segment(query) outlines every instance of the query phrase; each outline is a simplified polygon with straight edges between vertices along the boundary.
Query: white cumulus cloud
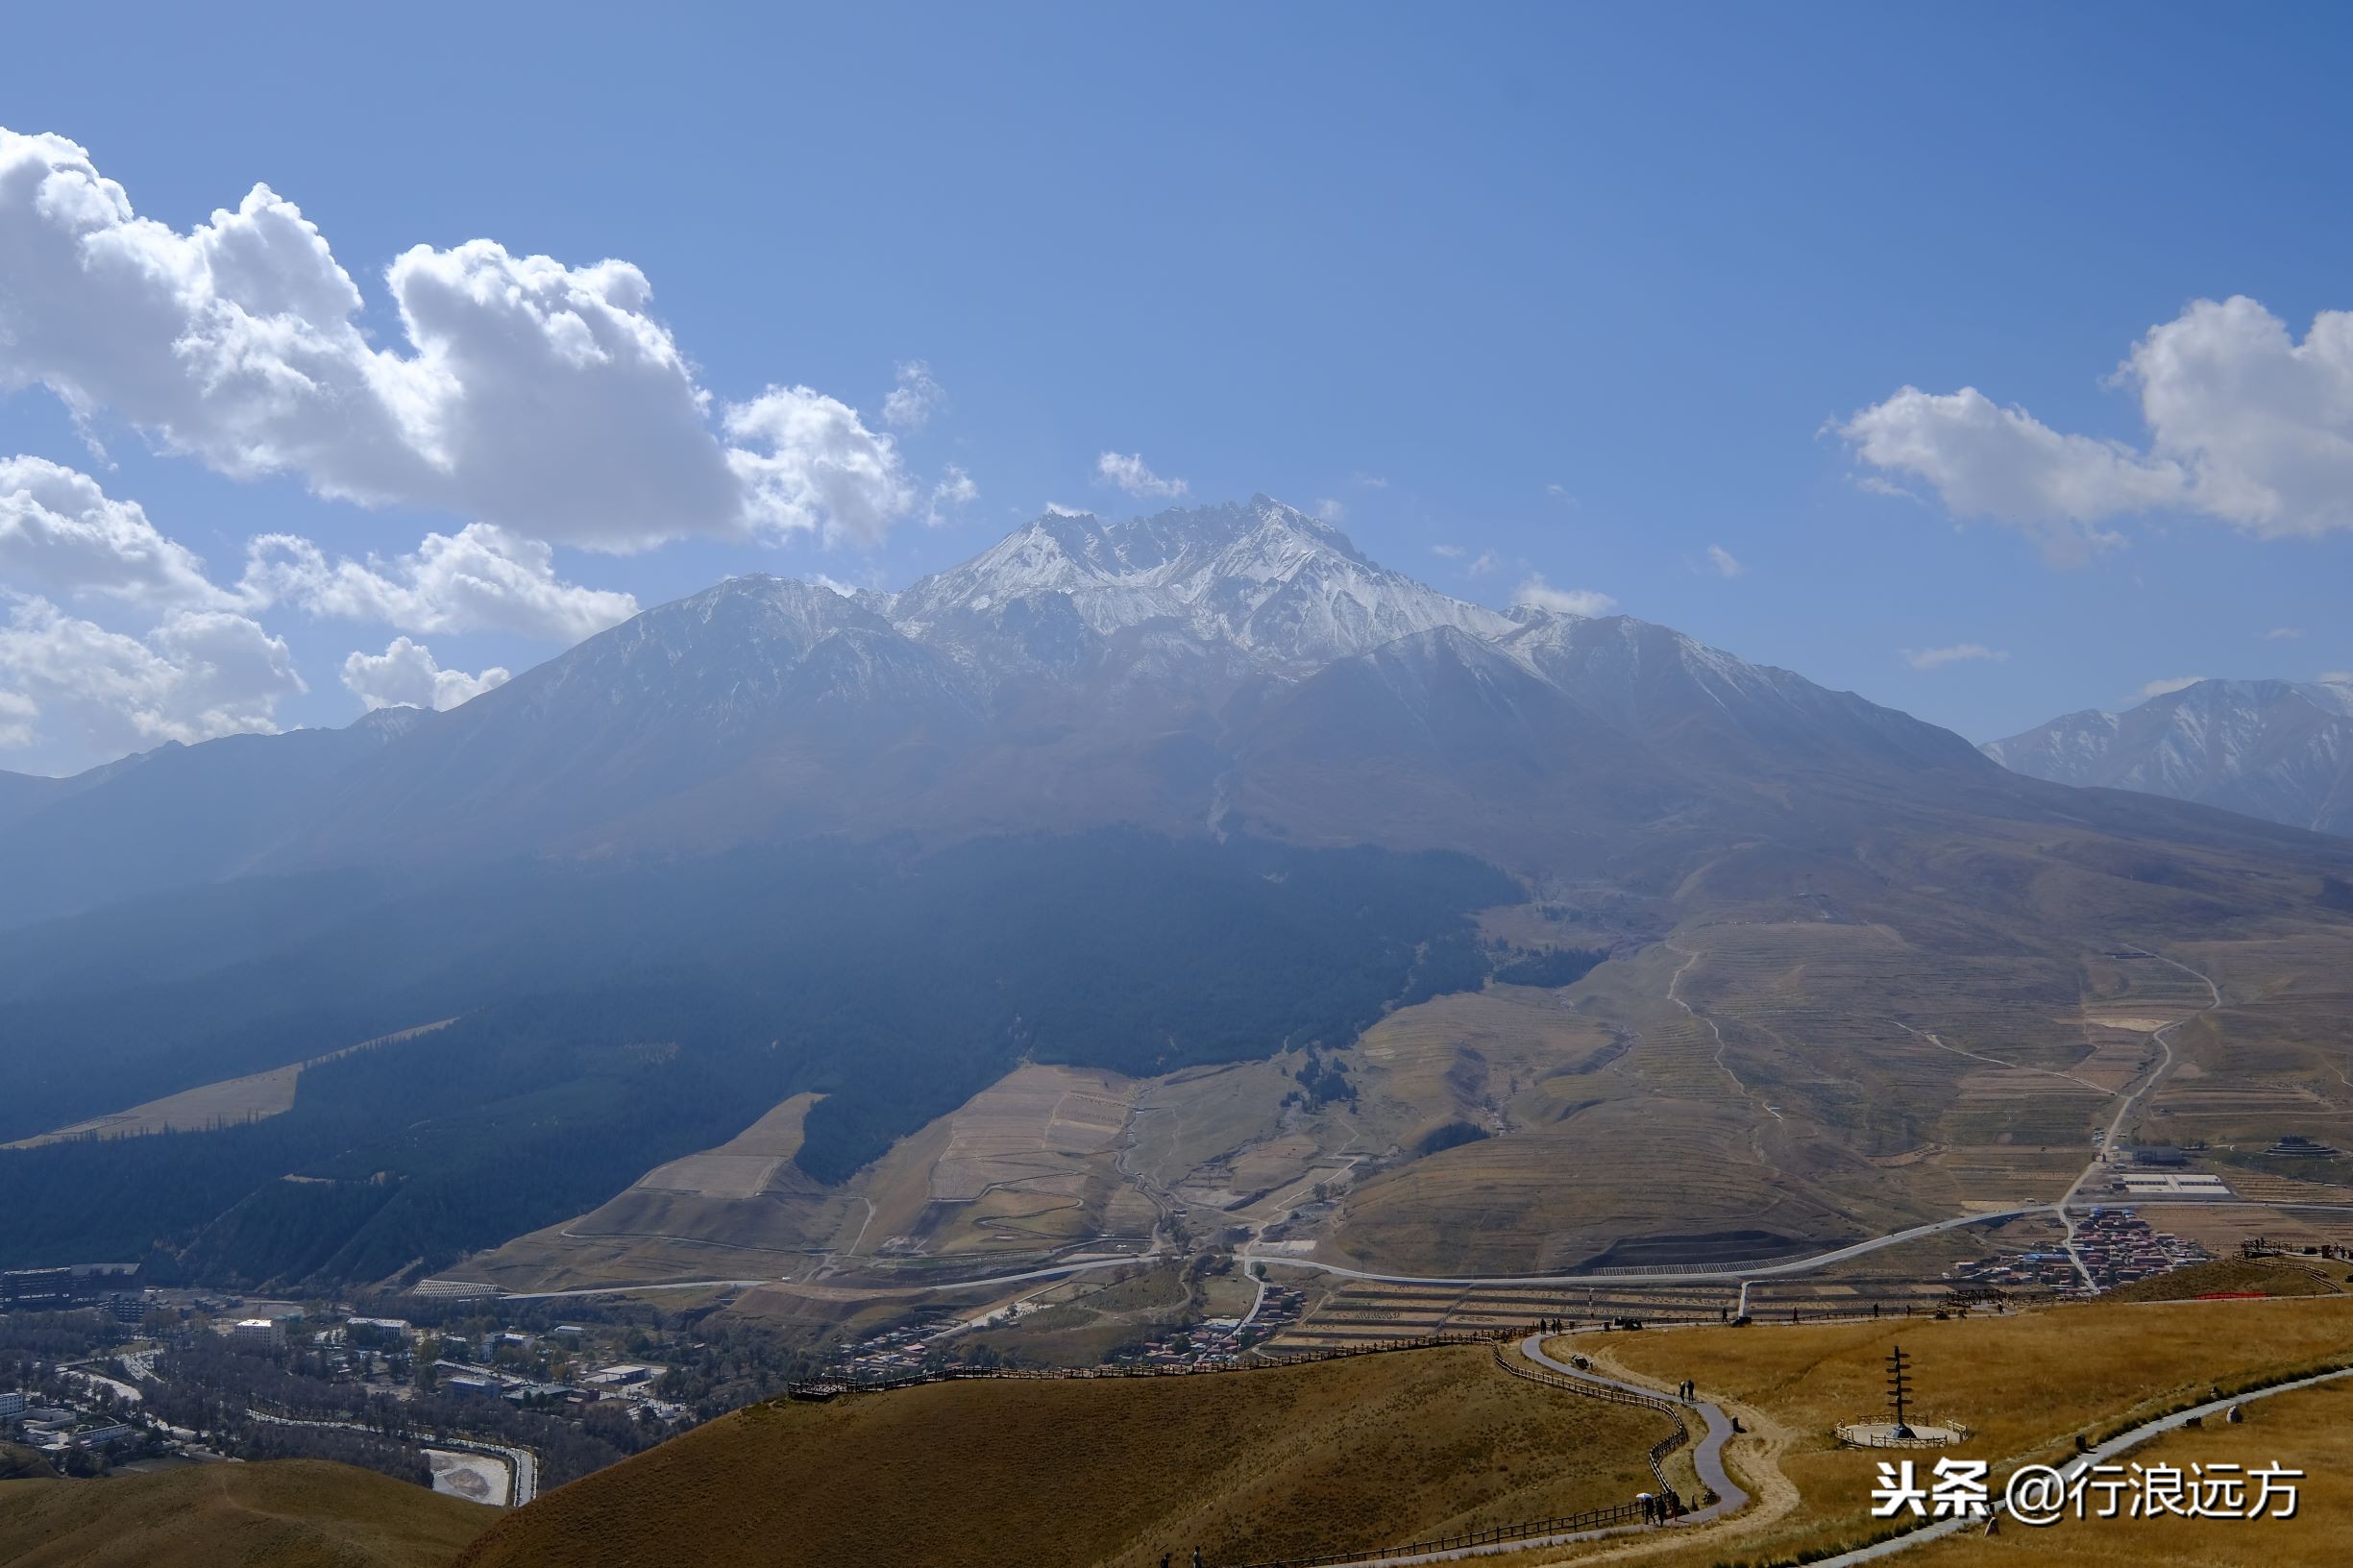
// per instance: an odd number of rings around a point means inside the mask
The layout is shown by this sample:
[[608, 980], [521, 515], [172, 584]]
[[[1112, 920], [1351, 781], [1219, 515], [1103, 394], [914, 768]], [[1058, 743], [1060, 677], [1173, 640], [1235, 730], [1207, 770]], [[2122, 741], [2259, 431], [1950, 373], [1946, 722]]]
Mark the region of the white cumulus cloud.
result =
[[1609, 596], [1593, 590], [1555, 588], [1547, 583], [1541, 575], [1531, 575], [1514, 592], [1512, 602], [1516, 605], [1559, 614], [1587, 618], [1606, 615], [1616, 607], [1616, 600]]
[[452, 535], [429, 533], [416, 551], [399, 557], [333, 560], [309, 540], [279, 533], [252, 540], [242, 590], [255, 604], [288, 603], [315, 615], [380, 623], [404, 631], [429, 633], [501, 630], [569, 645], [636, 615], [638, 603], [628, 593], [586, 588], [557, 578], [551, 546], [478, 522]]
[[109, 498], [94, 478], [36, 456], [0, 458], [0, 579], [17, 590], [75, 598], [102, 596], [152, 607], [229, 607], [233, 597], [211, 584], [201, 558], [159, 530], [136, 502]]
[[450, 709], [504, 683], [511, 676], [505, 668], [492, 666], [477, 675], [440, 668], [429, 648], [399, 635], [380, 655], [353, 651], [344, 661], [340, 674], [344, 685], [361, 699], [369, 710], [391, 706], [413, 706], [438, 711]]
[[2108, 538], [2096, 526], [2102, 519], [2169, 508], [2203, 514], [2260, 537], [2315, 536], [2353, 527], [2353, 311], [2321, 311], [2300, 341], [2286, 323], [2251, 298], [2195, 301], [2172, 320], [2151, 328], [2118, 368], [2116, 383], [2138, 393], [2146, 449], [2055, 430], [2018, 407], [2001, 408], [1973, 387], [1938, 396], [1908, 387], [1837, 427], [1863, 463], [1927, 482], [1955, 514], [1989, 516], [2035, 534], [2057, 559], [2078, 559]]
[[48, 386], [88, 429], [103, 414], [119, 415], [162, 446], [238, 478], [289, 473], [330, 498], [441, 510], [557, 542], [625, 551], [686, 534], [772, 538], [805, 532], [868, 544], [915, 502], [891, 439], [867, 429], [848, 406], [803, 388], [778, 389], [718, 412], [666, 327], [650, 313], [651, 286], [636, 266], [611, 258], [576, 268], [478, 238], [444, 251], [419, 245], [393, 259], [384, 280], [405, 344], [380, 349], [359, 325], [363, 297], [315, 225], [265, 184], [185, 233], [135, 213], [127, 193], [68, 139], [0, 131], [0, 387]]
[[1096, 467], [1098, 478], [1115, 485], [1129, 495], [1140, 498], [1173, 498], [1187, 494], [1188, 486], [1182, 478], [1163, 478], [1154, 474], [1139, 453], [1123, 454], [1105, 451], [1099, 455]]
[[172, 740], [192, 743], [235, 732], [275, 732], [277, 701], [306, 690], [285, 643], [241, 614], [220, 610], [175, 609], [143, 638], [128, 636], [67, 614], [43, 598], [19, 596], [0, 632], [0, 691], [10, 694], [8, 727], [24, 732], [15, 744], [31, 744], [32, 718], [61, 726], [88, 747], [110, 755]]
[[1964, 643], [1930, 649], [1900, 650], [1900, 656], [1915, 670], [1931, 670], [1961, 662], [1981, 661], [2005, 662], [2009, 656], [2006, 650], [1997, 649], [1978, 643]]
[[2120, 444], [2054, 431], [2019, 408], [2001, 408], [1973, 387], [1939, 396], [1907, 386], [1889, 399], [1851, 417], [1838, 429], [1867, 464], [1926, 480], [1955, 514], [1994, 518], [2030, 536], [2053, 563], [2075, 564], [2123, 541], [2099, 524], [2120, 513], [2162, 506], [2178, 498], [2182, 477], [2176, 465], [2143, 458]]

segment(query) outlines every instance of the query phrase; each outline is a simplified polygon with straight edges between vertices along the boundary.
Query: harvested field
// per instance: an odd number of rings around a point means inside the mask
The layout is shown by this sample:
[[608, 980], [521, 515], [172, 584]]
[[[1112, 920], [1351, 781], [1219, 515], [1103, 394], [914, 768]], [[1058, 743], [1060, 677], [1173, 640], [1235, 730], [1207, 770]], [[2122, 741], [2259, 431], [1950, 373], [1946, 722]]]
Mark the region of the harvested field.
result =
[[655, 1167], [626, 1190], [586, 1215], [516, 1239], [464, 1263], [454, 1272], [514, 1290], [539, 1290], [712, 1278], [757, 1278], [784, 1273], [828, 1243], [851, 1214], [848, 1197], [826, 1189], [793, 1165], [806, 1114], [818, 1097], [802, 1093], [775, 1106], [726, 1144]]
[[453, 1019], [442, 1019], [280, 1067], [199, 1087], [0, 1147], [19, 1149], [80, 1139], [109, 1139], [169, 1131], [202, 1131], [267, 1118], [292, 1109], [300, 1076], [306, 1067], [360, 1050], [400, 1042], [447, 1026]]

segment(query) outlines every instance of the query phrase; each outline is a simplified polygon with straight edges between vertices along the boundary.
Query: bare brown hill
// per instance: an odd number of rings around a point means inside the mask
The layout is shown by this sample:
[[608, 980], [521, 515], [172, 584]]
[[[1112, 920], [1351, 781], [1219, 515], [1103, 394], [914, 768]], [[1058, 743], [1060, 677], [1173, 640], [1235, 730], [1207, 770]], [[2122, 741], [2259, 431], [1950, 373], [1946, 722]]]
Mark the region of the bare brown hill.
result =
[[213, 1464], [94, 1481], [13, 1481], [0, 1483], [0, 1560], [13, 1568], [438, 1568], [498, 1515], [497, 1510], [357, 1468], [318, 1460], [283, 1460], [246, 1464]]
[[1578, 1398], [1503, 1373], [1484, 1346], [1460, 1346], [1265, 1370], [1170, 1378], [951, 1383], [821, 1403], [754, 1406], [553, 1493], [502, 1521], [458, 1559], [461, 1568], [507, 1568], [561, 1562], [575, 1568], [690, 1562], [780, 1565], [859, 1563], [866, 1568], [1098, 1564], [1136, 1568], [1200, 1548], [1211, 1561], [1245, 1561], [1385, 1544], [1627, 1502], [1649, 1482], [1644, 1453], [1668, 1428], [1657, 1413]]

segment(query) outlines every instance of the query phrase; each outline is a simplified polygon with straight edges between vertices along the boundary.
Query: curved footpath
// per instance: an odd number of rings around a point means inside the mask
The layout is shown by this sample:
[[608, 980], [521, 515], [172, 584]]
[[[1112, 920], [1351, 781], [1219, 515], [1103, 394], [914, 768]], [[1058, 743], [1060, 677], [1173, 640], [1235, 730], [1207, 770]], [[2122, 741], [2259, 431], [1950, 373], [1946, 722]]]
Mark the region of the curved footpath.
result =
[[[2189, 1422], [2221, 1414], [2233, 1407], [2353, 1375], [2353, 1367], [2346, 1367], [2213, 1401], [2136, 1426], [2057, 1467], [2070, 1482], [2095, 1464], [2106, 1462], [2163, 1433], [2186, 1426]], [[1890, 1539], [1817, 1560], [1813, 1568], [1844, 1568], [1891, 1556], [1965, 1530], [1986, 1528], [1983, 1517], [1958, 1516], [1937, 1521]], [[1997, 1515], [2007, 1510], [1998, 1497], [1993, 1507]]]
[[1747, 1506], [1750, 1496], [1731, 1480], [1723, 1465], [1722, 1451], [1730, 1433], [1730, 1420], [1719, 1407], [1707, 1401], [1686, 1402], [1649, 1387], [1605, 1378], [1553, 1359], [1542, 1350], [1542, 1335], [1532, 1335], [1519, 1342], [1518, 1351], [1532, 1362], [1559, 1377], [1678, 1406], [1702, 1417], [1705, 1428], [1694, 1455], [1700, 1480], [1713, 1491], [1718, 1501], [1669, 1525], [1628, 1524], [1421, 1553], [1368, 1556], [1344, 1562], [1316, 1558], [1322, 1568], [1404, 1568], [1556, 1547], [1610, 1537], [1653, 1533], [1714, 1521]]
[[1542, 1335], [1532, 1335], [1518, 1346], [1526, 1358], [1561, 1376], [1654, 1399], [1663, 1399], [1700, 1414], [1705, 1425], [1693, 1455], [1700, 1482], [1717, 1498], [1716, 1503], [1685, 1514], [1679, 1524], [1708, 1523], [1747, 1507], [1750, 1495], [1731, 1480], [1723, 1462], [1723, 1450], [1731, 1433], [1731, 1421], [1726, 1412], [1711, 1400], [1685, 1401], [1643, 1385], [1604, 1377], [1551, 1358], [1542, 1348]]

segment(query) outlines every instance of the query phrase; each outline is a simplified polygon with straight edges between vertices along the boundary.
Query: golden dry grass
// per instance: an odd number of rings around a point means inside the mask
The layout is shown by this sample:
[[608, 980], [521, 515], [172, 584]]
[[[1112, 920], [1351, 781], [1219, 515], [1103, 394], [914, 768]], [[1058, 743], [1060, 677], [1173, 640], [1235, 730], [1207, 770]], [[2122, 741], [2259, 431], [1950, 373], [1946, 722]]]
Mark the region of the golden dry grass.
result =
[[1724, 1561], [1782, 1559], [1806, 1550], [1860, 1542], [1876, 1528], [1867, 1517], [1875, 1455], [1837, 1446], [1832, 1427], [1883, 1409], [1884, 1356], [1898, 1342], [1913, 1360], [1921, 1416], [1961, 1420], [1974, 1434], [1956, 1454], [1989, 1459], [1998, 1478], [2025, 1458], [2048, 1458], [2070, 1450], [2077, 1433], [2100, 1437], [2212, 1391], [2353, 1359], [2353, 1295], [2292, 1300], [2069, 1304], [2012, 1315], [1576, 1336], [1574, 1348], [1659, 1384], [1691, 1376], [1703, 1392], [1738, 1410], [1759, 1436], [1736, 1440], [1729, 1460], [1746, 1474], [1777, 1473], [1797, 1488], [1798, 1505], [1780, 1518], [1732, 1524], [1644, 1560], [1679, 1567]]
[[209, 1464], [96, 1481], [0, 1482], [0, 1560], [15, 1568], [440, 1568], [502, 1512], [364, 1470], [317, 1460], [282, 1460], [247, 1464]]
[[2343, 1563], [2348, 1556], [2347, 1520], [2353, 1517], [2353, 1390], [2341, 1382], [2250, 1402], [2244, 1425], [2215, 1423], [2168, 1434], [2130, 1456], [2133, 1462], [2180, 1466], [2226, 1462], [2247, 1467], [2274, 1463], [2305, 1470], [2295, 1519], [2250, 1522], [2170, 1517], [2068, 1520], [2041, 1530], [2006, 1523], [2002, 1533], [1989, 1540], [1971, 1534], [1927, 1545], [1902, 1560], [1925, 1568], [2017, 1564], [2019, 1568], [2145, 1568], [2150, 1564], [2195, 1564], [2205, 1568], [2312, 1568]]
[[856, 1563], [866, 1568], [1098, 1564], [1140, 1568], [1199, 1545], [1212, 1562], [1248, 1561], [1336, 1548], [1375, 1547], [1443, 1531], [1623, 1503], [1645, 1483], [1644, 1450], [1667, 1429], [1655, 1413], [1571, 1396], [1500, 1372], [1485, 1347], [1460, 1347], [1251, 1372], [1165, 1379], [949, 1384], [818, 1405], [778, 1404], [742, 1411], [552, 1494], [505, 1520], [459, 1559], [468, 1568], [557, 1563], [588, 1568], [699, 1562], [778, 1565]]

